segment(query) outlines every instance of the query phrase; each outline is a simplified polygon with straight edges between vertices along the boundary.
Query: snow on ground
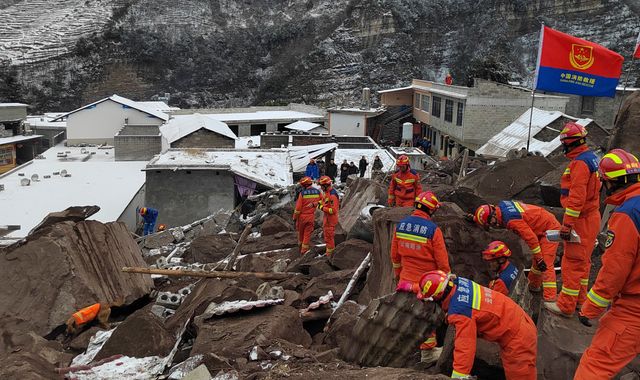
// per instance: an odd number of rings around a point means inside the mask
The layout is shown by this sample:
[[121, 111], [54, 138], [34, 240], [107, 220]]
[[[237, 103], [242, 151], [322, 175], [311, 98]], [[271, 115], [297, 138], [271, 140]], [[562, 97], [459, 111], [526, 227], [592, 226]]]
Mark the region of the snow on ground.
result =
[[338, 167], [338, 176], [340, 173], [340, 166], [346, 158], [348, 163], [353, 162], [357, 167], [362, 156], [364, 156], [368, 162], [367, 169], [365, 173], [365, 177], [371, 177], [371, 174], [374, 160], [376, 155], [379, 156], [383, 164], [383, 171], [388, 171], [392, 170], [395, 164], [395, 160], [391, 154], [385, 149], [336, 149], [334, 157], [335, 162]]
[[238, 137], [238, 138], [235, 143], [235, 148], [238, 149], [245, 149], [259, 147], [260, 145], [260, 136], [245, 136], [241, 137]]
[[[89, 218], [103, 222], [110, 222], [118, 219], [145, 182], [145, 175], [142, 170], [147, 162], [133, 161], [114, 161], [114, 149], [66, 147], [60, 145], [47, 150], [43, 155], [45, 159], [36, 159], [18, 169], [0, 176], [0, 184], [4, 184], [4, 191], [0, 191], [0, 225], [21, 225], [20, 229], [12, 232], [6, 236], [17, 238], [26, 236], [48, 213], [61, 211], [72, 206], [97, 205], [101, 210]], [[32, 175], [38, 175], [38, 181], [31, 181], [28, 186], [21, 186], [21, 180], [31, 179]], [[58, 173], [65, 169], [70, 176], [64, 178]]]

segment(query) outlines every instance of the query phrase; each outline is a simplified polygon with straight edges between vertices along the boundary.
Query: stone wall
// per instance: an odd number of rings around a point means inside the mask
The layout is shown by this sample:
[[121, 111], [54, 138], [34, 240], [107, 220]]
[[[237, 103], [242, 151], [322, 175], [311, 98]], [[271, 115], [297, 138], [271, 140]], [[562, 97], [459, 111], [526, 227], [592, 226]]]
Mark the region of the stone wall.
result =
[[200, 129], [172, 143], [170, 148], [200, 148], [204, 149], [209, 148], [235, 148], [235, 140], [230, 138], [206, 129]]
[[115, 161], [147, 161], [154, 157], [153, 156], [161, 153], [162, 145], [160, 135], [155, 136], [133, 135], [117, 135], [114, 137], [115, 157]]

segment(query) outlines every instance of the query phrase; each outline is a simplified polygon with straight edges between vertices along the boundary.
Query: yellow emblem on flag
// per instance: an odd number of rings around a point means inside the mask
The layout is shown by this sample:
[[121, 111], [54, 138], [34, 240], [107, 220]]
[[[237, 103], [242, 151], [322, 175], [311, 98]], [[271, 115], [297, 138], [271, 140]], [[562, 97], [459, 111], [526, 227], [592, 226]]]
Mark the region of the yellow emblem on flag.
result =
[[589, 46], [576, 44], [572, 44], [572, 48], [569, 54], [569, 58], [571, 65], [575, 68], [580, 70], [584, 70], [588, 69], [593, 65], [594, 61], [593, 51], [593, 47]]

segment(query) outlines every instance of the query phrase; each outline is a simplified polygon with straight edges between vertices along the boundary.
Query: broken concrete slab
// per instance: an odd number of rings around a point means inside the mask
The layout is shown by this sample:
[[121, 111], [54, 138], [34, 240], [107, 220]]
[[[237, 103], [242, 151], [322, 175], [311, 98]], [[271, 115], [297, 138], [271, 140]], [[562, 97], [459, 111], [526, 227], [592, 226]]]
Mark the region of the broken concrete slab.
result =
[[289, 222], [281, 217], [277, 215], [269, 215], [260, 226], [260, 232], [262, 236], [267, 236], [274, 235], [277, 233], [282, 232], [293, 231], [293, 224]]
[[337, 309], [331, 318], [331, 322], [327, 327], [326, 334], [322, 342], [332, 347], [346, 347], [352, 339], [351, 335], [359, 315], [366, 307], [353, 301], [346, 301], [342, 306]]
[[173, 243], [175, 238], [170, 230], [166, 230], [161, 232], [145, 237], [144, 243], [144, 247], [150, 249], [156, 249]]
[[212, 377], [206, 366], [203, 364], [201, 364], [182, 378], [182, 380], [210, 380]]
[[196, 238], [192, 241], [183, 258], [186, 263], [213, 263], [223, 259], [229, 255], [233, 250], [236, 244], [235, 240], [232, 239], [229, 234], [218, 234], [214, 235], [202, 235]]
[[91, 206], [76, 206], [70, 207], [62, 211], [49, 213], [44, 219], [28, 233], [31, 234], [38, 230], [54, 224], [66, 221], [75, 222], [79, 222], [85, 220], [99, 211], [100, 207], [95, 205]]
[[241, 248], [241, 254], [246, 254], [262, 252], [290, 248], [298, 247], [297, 233], [293, 231], [288, 232], [280, 232], [270, 236], [251, 237], [247, 239], [245, 243]]
[[[146, 267], [139, 248], [124, 223], [116, 222], [104, 224], [96, 221], [85, 221], [77, 222], [65, 221], [42, 228], [26, 238], [25, 242], [4, 248], [0, 260], [0, 276], [3, 280], [3, 285], [0, 289], [0, 318], [12, 315], [24, 320], [30, 329], [43, 336], [65, 322], [69, 316], [79, 309], [99, 301], [119, 305], [129, 304], [149, 293], [153, 284], [149, 275], [122, 273], [121, 268], [130, 266]], [[38, 297], [33, 297], [33, 289], [38, 289]]]
[[339, 215], [339, 222], [342, 227], [348, 234], [354, 226], [360, 215], [363, 208], [369, 204], [386, 204], [387, 198], [387, 188], [379, 182], [364, 178], [356, 178], [348, 187], [344, 196], [341, 202], [341, 207]]
[[336, 298], [338, 298], [342, 295], [354, 272], [353, 269], [344, 270], [326, 273], [311, 279], [302, 293], [301, 299], [308, 303], [314, 302], [331, 291]]

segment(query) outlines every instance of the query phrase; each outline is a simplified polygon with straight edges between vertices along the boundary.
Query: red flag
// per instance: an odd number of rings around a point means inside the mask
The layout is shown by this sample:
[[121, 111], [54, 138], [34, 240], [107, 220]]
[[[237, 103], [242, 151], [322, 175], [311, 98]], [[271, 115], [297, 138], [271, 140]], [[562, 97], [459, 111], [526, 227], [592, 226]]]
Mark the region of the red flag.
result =
[[639, 34], [637, 39], [635, 48], [633, 56], [633, 58], [640, 58], [640, 34]]

